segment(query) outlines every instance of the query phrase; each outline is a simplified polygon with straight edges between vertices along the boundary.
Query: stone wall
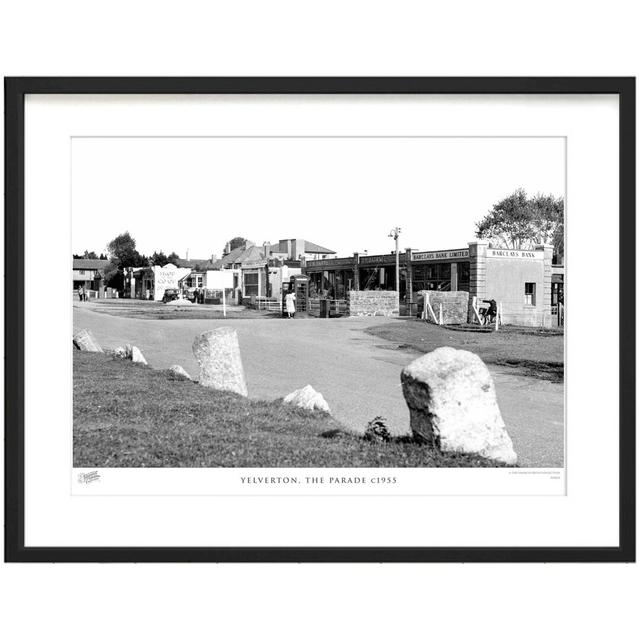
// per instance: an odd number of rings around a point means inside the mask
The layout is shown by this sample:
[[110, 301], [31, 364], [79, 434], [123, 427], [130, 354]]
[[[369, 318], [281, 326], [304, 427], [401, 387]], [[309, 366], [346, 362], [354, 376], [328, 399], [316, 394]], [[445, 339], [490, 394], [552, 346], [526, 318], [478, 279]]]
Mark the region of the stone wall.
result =
[[398, 316], [399, 312], [397, 295], [395, 291], [350, 291], [348, 295], [350, 316]]
[[[419, 291], [420, 306], [420, 313], [424, 308], [425, 295], [429, 295], [429, 301], [438, 319], [440, 304], [442, 305], [443, 324], [462, 324], [466, 323], [468, 319], [469, 303], [469, 293], [465, 291]], [[426, 319], [433, 320], [430, 316]]]

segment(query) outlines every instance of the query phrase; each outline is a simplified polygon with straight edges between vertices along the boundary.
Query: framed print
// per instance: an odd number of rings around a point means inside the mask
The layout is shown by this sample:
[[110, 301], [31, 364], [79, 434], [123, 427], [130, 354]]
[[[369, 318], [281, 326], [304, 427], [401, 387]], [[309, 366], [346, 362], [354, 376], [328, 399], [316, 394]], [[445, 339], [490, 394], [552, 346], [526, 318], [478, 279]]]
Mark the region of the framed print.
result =
[[635, 560], [635, 80], [631, 78], [6, 78], [5, 82], [6, 352], [6, 560], [13, 561], [559, 562]]

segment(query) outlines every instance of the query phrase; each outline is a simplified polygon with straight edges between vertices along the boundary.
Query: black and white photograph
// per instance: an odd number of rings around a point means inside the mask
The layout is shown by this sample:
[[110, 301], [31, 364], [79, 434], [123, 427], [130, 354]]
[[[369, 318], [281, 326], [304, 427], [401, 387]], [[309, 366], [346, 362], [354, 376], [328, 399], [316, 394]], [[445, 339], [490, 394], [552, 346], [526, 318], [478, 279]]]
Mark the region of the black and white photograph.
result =
[[73, 308], [73, 466], [80, 469], [116, 467], [281, 468], [565, 468], [565, 318], [568, 314], [565, 257], [566, 138], [562, 136], [81, 136], [71, 138], [71, 207], [70, 304]]
[[[625, 80], [412, 79], [228, 79], [101, 79], [12, 80], [8, 123], [17, 122], [7, 192], [10, 196], [10, 286], [25, 314], [7, 317], [9, 334], [17, 336], [9, 366], [24, 367], [26, 384], [7, 394], [9, 416], [24, 431], [8, 430], [10, 476], [24, 483], [24, 502], [15, 482], [10, 497], [25, 522], [9, 536], [28, 557], [111, 558], [302, 561], [399, 560], [572, 559], [580, 548], [588, 558], [629, 557], [628, 457], [629, 355], [615, 346], [627, 342], [632, 308], [624, 283], [635, 254], [629, 229], [629, 138], [620, 134], [630, 129]], [[59, 273], [64, 286], [44, 286], [40, 297], [30, 293], [47, 273]], [[594, 268], [619, 263], [620, 273]]]

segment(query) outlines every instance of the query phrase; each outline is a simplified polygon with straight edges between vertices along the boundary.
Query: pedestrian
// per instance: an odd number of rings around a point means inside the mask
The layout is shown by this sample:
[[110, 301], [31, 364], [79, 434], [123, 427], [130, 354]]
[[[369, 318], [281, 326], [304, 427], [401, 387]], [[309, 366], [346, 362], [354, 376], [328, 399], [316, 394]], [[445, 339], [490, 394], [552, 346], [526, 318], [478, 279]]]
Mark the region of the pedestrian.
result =
[[296, 298], [294, 292], [288, 292], [285, 297], [285, 305], [287, 314], [289, 318], [295, 317], [295, 310], [296, 312], [295, 303]]
[[483, 300], [483, 302], [488, 303], [489, 306], [485, 313], [486, 323], [491, 324], [497, 316], [497, 303], [493, 298], [488, 300]]
[[83, 300], [83, 289], [82, 285], [79, 285], [78, 288], [77, 292], [78, 292], [79, 301], [82, 302]]

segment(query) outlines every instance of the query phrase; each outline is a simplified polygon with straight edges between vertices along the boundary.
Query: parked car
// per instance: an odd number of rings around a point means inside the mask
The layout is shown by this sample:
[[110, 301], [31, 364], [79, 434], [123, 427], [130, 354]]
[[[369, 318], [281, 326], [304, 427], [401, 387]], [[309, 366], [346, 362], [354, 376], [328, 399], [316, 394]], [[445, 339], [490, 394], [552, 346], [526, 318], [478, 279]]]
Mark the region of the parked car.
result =
[[163, 303], [166, 303], [170, 301], [177, 300], [179, 297], [179, 290], [175, 288], [169, 288], [165, 289], [162, 300]]

